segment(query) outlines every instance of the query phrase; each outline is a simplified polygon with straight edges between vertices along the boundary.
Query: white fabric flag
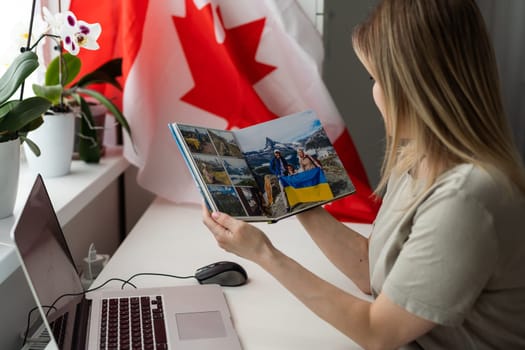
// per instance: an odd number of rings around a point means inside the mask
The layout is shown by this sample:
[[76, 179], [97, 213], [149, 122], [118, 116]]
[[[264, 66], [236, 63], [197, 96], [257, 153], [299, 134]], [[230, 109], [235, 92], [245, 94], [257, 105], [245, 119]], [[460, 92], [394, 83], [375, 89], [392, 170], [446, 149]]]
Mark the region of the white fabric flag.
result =
[[[151, 0], [145, 6], [143, 2], [137, 11], [147, 9], [143, 18], [142, 37], [134, 41], [127, 40], [126, 45], [137, 45], [134, 56], [124, 56], [130, 67], [126, 77], [123, 102], [124, 113], [130, 122], [135, 148], [125, 141], [125, 157], [139, 168], [138, 181], [141, 186], [160, 196], [179, 203], [201, 203], [202, 199], [168, 129], [168, 123], [177, 122], [220, 128], [239, 128], [308, 109], [315, 110], [350, 174], [358, 193], [345, 200], [350, 206], [344, 209], [352, 220], [370, 222], [375, 215], [376, 206], [370, 197], [371, 192], [361, 163], [340, 115], [322, 80], [320, 71], [323, 55], [322, 37], [295, 0], [264, 0], [250, 1], [228, 0], [171, 0], [155, 1]], [[128, 16], [134, 5], [127, 4]]]

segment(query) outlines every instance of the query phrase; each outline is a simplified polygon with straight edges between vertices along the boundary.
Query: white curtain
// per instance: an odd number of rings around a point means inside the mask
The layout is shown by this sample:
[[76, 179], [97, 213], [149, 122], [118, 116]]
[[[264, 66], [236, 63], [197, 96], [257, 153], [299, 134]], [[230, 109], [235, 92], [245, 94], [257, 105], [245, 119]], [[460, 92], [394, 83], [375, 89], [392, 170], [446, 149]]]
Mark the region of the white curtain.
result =
[[521, 153], [523, 159], [525, 162], [525, 0], [477, 0], [486, 21], [489, 32], [492, 38], [496, 53], [501, 77], [504, 102], [506, 110], [514, 136], [515, 141]]

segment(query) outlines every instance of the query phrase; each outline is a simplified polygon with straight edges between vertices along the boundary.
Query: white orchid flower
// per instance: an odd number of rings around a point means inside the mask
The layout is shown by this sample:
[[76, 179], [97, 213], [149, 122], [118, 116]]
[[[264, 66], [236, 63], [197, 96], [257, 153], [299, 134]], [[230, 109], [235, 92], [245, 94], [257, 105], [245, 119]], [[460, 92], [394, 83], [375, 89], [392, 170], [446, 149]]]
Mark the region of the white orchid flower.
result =
[[58, 13], [54, 15], [46, 8], [44, 6], [43, 11], [45, 20], [49, 23], [51, 33], [60, 37], [61, 38], [64, 49], [73, 55], [77, 55], [79, 52], [81, 47], [92, 50], [97, 50], [99, 47], [97, 40], [101, 33], [101, 27], [99, 23], [91, 24], [84, 21], [78, 21], [73, 12], [69, 11]]
[[79, 31], [75, 35], [79, 46], [91, 50], [95, 50], [99, 49], [99, 45], [97, 41], [102, 31], [100, 23], [89, 24], [83, 21], [79, 21]]
[[[49, 34], [60, 36], [63, 30], [63, 26], [66, 21], [66, 13], [57, 13], [55, 14], [51, 13], [47, 7], [43, 7], [42, 9], [44, 20], [48, 25], [47, 31], [51, 33]], [[72, 17], [75, 19], [76, 23], [76, 17]]]

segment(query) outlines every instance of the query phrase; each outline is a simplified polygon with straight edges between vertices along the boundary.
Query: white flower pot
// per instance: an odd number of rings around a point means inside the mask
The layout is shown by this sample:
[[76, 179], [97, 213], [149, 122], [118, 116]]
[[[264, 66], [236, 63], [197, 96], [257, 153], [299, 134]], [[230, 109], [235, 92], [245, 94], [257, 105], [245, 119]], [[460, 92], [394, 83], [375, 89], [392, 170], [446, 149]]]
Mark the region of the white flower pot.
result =
[[44, 122], [40, 127], [28, 134], [28, 138], [37, 144], [42, 154], [38, 157], [32, 152], [28, 146], [24, 142], [24, 149], [29, 168], [35, 173], [39, 173], [44, 177], [57, 177], [67, 175], [70, 171], [73, 151], [74, 137], [75, 117], [73, 113], [57, 113], [50, 115], [47, 114], [43, 116]]
[[0, 142], [0, 219], [2, 219], [12, 215], [15, 204], [17, 194], [19, 177], [20, 157], [20, 139], [4, 142]]

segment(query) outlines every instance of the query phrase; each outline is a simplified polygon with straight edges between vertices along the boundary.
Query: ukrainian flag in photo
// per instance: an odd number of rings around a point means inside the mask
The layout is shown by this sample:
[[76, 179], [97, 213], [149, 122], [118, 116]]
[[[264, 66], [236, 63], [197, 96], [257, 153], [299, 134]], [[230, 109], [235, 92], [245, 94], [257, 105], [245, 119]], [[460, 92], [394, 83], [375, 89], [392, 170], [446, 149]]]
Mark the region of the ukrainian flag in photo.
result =
[[296, 204], [322, 201], [332, 199], [334, 196], [326, 180], [324, 173], [321, 168], [315, 168], [288, 176], [281, 177], [280, 180], [286, 194], [290, 207], [294, 207]]

